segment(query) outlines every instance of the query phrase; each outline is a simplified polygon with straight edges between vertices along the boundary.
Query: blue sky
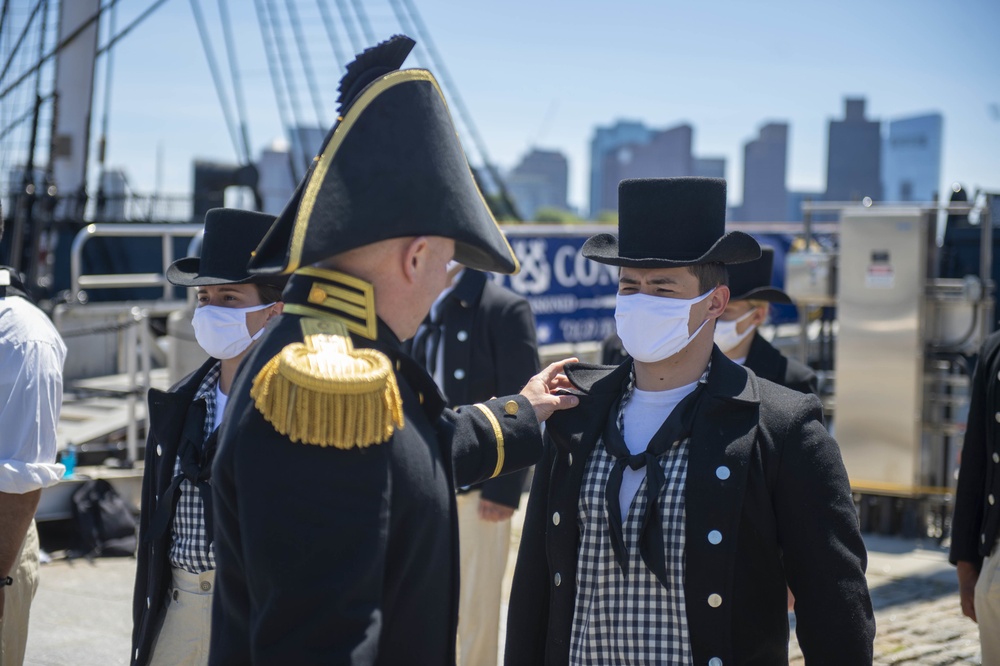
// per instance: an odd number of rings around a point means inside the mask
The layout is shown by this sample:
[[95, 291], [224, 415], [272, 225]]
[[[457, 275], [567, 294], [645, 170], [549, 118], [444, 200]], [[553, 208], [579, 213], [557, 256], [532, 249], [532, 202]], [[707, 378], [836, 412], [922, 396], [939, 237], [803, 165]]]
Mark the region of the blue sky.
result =
[[[741, 200], [742, 148], [765, 121], [790, 122], [789, 188], [819, 190], [824, 187], [827, 122], [842, 115], [844, 96], [866, 96], [869, 116], [885, 120], [935, 111], [945, 115], [942, 181], [1000, 190], [1000, 4], [994, 0], [956, 0], [946, 3], [927, 0], [839, 1], [835, 3], [715, 1], [711, 2], [558, 0], [471, 2], [415, 0], [431, 35], [495, 162], [508, 169], [533, 145], [562, 150], [570, 157], [570, 203], [586, 208], [589, 143], [594, 127], [627, 117], [661, 129], [686, 121], [694, 125], [696, 155], [726, 157], [731, 201]], [[126, 168], [135, 189], [149, 191], [156, 185], [156, 150], [163, 150], [163, 190], [181, 193], [190, 189], [192, 158], [235, 160], [188, 2], [172, 0], [116, 47], [108, 163]], [[252, 0], [229, 0], [255, 153], [282, 133]], [[332, 118], [340, 73], [314, 2], [298, 1], [328, 123]], [[365, 2], [376, 36], [383, 38], [399, 29], [387, 1]], [[220, 58], [223, 47], [216, 2], [201, 0]], [[147, 0], [120, 0], [119, 28], [150, 4]], [[102, 106], [103, 65], [100, 61], [94, 111], [96, 140]], [[305, 121], [315, 122], [311, 101], [300, 83], [299, 92]]]

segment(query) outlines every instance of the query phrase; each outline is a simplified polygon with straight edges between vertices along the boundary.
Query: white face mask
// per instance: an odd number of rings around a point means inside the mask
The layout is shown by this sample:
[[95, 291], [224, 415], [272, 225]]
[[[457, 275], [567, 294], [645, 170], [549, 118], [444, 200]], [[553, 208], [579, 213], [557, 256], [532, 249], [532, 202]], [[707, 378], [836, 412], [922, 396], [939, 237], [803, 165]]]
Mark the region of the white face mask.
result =
[[231, 308], [209, 305], [200, 306], [195, 310], [192, 321], [197, 342], [209, 356], [222, 360], [234, 358], [244, 351], [263, 334], [264, 326], [251, 337], [247, 325], [246, 314], [272, 307], [274, 303], [242, 308]]
[[757, 328], [756, 324], [750, 326], [742, 333], [737, 333], [737, 325], [748, 318], [758, 308], [754, 307], [745, 314], [734, 320], [729, 321], [717, 320], [714, 335], [715, 344], [725, 353], [735, 348], [749, 336]]
[[714, 289], [694, 299], [681, 299], [653, 296], [639, 293], [630, 295], [618, 295], [616, 301], [616, 327], [624, 348], [637, 361], [651, 363], [665, 359], [681, 351], [697, 336], [708, 320], [704, 321], [693, 334], [687, 334], [692, 306], [706, 299], [713, 293]]

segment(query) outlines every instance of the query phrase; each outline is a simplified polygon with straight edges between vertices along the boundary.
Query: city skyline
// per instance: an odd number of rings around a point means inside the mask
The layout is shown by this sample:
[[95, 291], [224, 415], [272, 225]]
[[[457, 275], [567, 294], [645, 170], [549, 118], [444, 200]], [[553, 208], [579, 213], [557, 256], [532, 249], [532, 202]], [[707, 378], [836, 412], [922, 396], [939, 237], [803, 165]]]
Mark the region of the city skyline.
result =
[[[945, 116], [941, 178], [1000, 191], [1000, 75], [990, 63], [1000, 62], [1000, 48], [991, 31], [1000, 15], [997, 4], [979, 0], [954, 3], [945, 9], [931, 2], [846, 3], [810, 9], [788, 1], [749, 6], [735, 2], [701, 8], [646, 2], [621, 2], [612, 14], [597, 1], [532, 3], [515, 0], [502, 6], [456, 5], [439, 0], [423, 0], [418, 7], [453, 80], [497, 165], [508, 170], [531, 148], [559, 150], [569, 159], [569, 203], [576, 209], [588, 209], [589, 143], [593, 129], [626, 117], [660, 129], [689, 123], [696, 128], [692, 154], [725, 158], [731, 204], [742, 202], [742, 148], [769, 121], [789, 124], [788, 191], [824, 190], [827, 123], [840, 115], [845, 97], [866, 97], [869, 117], [885, 120], [938, 112]], [[171, 2], [116, 47], [108, 163], [126, 169], [135, 190], [152, 191], [159, 181], [165, 192], [190, 191], [192, 159], [235, 160], [188, 5]], [[241, 44], [240, 53], [255, 158], [280, 135], [280, 125], [261, 48]], [[250, 11], [232, 16], [235, 32], [259, 43], [259, 29]], [[325, 99], [334, 100], [340, 67], [317, 72]], [[123, 1], [118, 22], [122, 25], [146, 6]], [[163, 152], [162, 170], [157, 171], [155, 154]]]

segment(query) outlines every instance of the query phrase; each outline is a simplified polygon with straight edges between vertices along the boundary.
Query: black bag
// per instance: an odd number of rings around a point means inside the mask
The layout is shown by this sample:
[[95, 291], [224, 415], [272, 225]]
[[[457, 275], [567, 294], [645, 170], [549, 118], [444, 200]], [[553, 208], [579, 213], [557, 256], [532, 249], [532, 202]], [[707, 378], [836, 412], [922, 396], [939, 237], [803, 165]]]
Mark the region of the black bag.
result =
[[77, 528], [81, 547], [71, 555], [86, 557], [113, 556], [134, 556], [137, 547], [136, 520], [131, 510], [109, 482], [103, 479], [87, 480], [73, 495], [73, 515]]

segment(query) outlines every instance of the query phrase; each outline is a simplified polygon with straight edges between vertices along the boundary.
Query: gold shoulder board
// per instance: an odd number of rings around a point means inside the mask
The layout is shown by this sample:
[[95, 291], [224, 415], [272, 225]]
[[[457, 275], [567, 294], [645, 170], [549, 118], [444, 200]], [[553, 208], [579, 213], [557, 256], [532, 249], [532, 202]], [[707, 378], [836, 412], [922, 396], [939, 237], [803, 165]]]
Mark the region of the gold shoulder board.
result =
[[287, 345], [263, 367], [254, 380], [251, 392], [256, 408], [275, 429], [295, 442], [343, 449], [360, 448], [384, 442], [392, 436], [394, 429], [403, 427], [402, 401], [389, 357], [376, 350], [354, 348], [344, 325], [337, 322], [304, 318], [300, 321], [305, 342]]

